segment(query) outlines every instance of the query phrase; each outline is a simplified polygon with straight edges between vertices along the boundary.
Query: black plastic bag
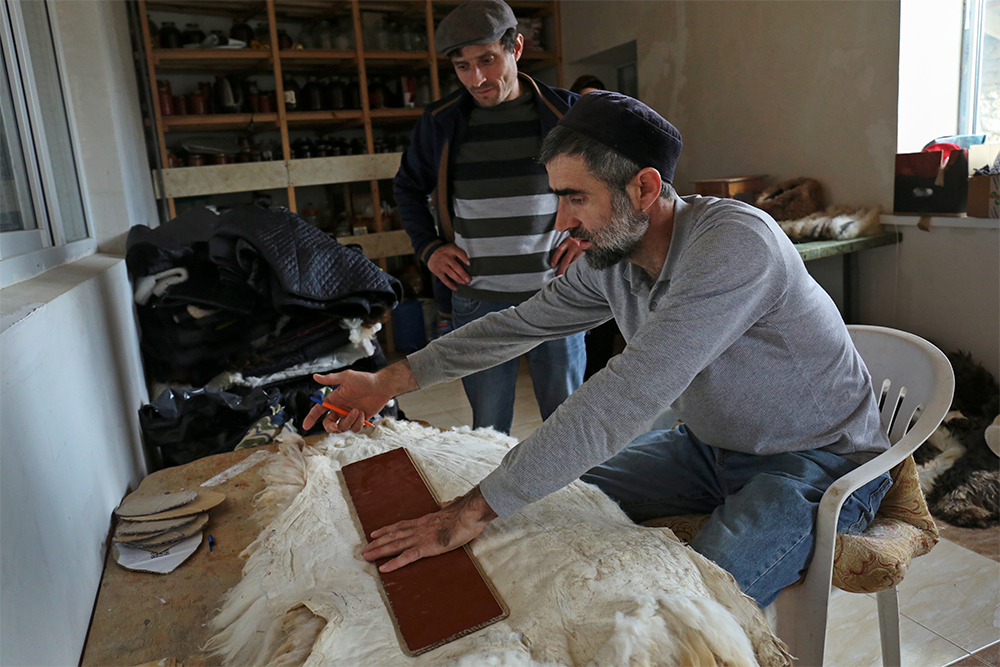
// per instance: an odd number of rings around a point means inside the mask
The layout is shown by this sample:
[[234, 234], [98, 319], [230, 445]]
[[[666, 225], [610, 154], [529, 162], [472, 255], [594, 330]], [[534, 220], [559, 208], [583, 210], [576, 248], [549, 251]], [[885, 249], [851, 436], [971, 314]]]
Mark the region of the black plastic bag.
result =
[[166, 389], [150, 403], [140, 408], [139, 419], [144, 441], [151, 453], [159, 458], [157, 468], [179, 465], [211, 455], [233, 450], [253, 423], [269, 412], [270, 408], [280, 400], [280, 391], [259, 388], [237, 388], [227, 391], [200, 388], [196, 389]]

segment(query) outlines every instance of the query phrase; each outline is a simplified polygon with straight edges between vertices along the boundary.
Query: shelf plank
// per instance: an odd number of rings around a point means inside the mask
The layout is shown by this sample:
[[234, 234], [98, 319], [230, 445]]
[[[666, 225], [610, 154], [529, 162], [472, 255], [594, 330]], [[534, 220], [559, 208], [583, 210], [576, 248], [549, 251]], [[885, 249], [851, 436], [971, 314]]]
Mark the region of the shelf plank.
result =
[[355, 50], [300, 49], [293, 49], [280, 51], [280, 57], [284, 65], [318, 65], [345, 62], [357, 63], [357, 55]]
[[276, 125], [279, 116], [275, 113], [259, 113], [255, 114], [243, 113], [241, 114], [207, 114], [199, 115], [167, 116], [163, 118], [165, 131], [184, 131], [221, 130], [233, 129], [238, 130], [244, 129], [252, 122], [258, 125]]
[[362, 120], [362, 114], [361, 110], [321, 110], [317, 111], [288, 112], [286, 117], [289, 125], [317, 124], [318, 123], [335, 123], [356, 122]]
[[337, 239], [342, 245], [355, 244], [360, 245], [368, 258], [372, 260], [403, 255], [413, 254], [412, 242], [406, 232], [402, 230], [384, 232], [357, 236], [342, 237]]
[[158, 197], [174, 198], [248, 191], [392, 179], [398, 170], [402, 153], [385, 153], [383, 154], [329, 157], [293, 160], [177, 168], [163, 170], [164, 193], [157, 193]]
[[162, 71], [223, 71], [244, 70], [272, 65], [272, 58], [269, 51], [260, 49], [181, 49], [153, 49], [152, 54], [154, 65]]
[[239, 164], [176, 168], [163, 170], [163, 183], [166, 197], [171, 198], [286, 188], [288, 184], [288, 172], [285, 161], [273, 161]]
[[295, 187], [390, 179], [394, 177], [399, 167], [402, 153], [386, 153], [382, 154], [346, 156], [293, 160], [288, 163], [288, 184]]

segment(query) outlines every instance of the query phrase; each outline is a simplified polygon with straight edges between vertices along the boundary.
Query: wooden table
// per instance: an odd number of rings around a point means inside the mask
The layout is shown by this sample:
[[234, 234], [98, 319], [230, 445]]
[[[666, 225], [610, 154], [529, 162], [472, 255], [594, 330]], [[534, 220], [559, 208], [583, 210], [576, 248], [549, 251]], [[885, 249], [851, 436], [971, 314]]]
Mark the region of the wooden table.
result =
[[[170, 574], [162, 575], [127, 570], [114, 562], [109, 549], [81, 664], [85, 666], [131, 666], [173, 657], [187, 666], [221, 664], [221, 658], [210, 658], [199, 650], [211, 635], [207, 624], [219, 608], [222, 595], [240, 581], [244, 559], [238, 555], [258, 536], [262, 528], [252, 517], [252, 499], [264, 486], [260, 471], [271, 457], [211, 489], [226, 494], [226, 501], [209, 511], [210, 520], [204, 531], [204, 540], [195, 553]], [[201, 484], [260, 450], [277, 451], [276, 445], [220, 454], [153, 473], [143, 480], [137, 491], [152, 494], [198, 488]], [[209, 551], [207, 534], [214, 536], [215, 546]]]
[[846, 323], [851, 324], [858, 323], [856, 300], [857, 280], [857, 270], [856, 253], [877, 247], [895, 244], [901, 241], [902, 235], [896, 232], [884, 232], [876, 235], [840, 241], [820, 241], [796, 243], [795, 246], [804, 262], [828, 257], [843, 256], [842, 276], [843, 284], [843, 315]]

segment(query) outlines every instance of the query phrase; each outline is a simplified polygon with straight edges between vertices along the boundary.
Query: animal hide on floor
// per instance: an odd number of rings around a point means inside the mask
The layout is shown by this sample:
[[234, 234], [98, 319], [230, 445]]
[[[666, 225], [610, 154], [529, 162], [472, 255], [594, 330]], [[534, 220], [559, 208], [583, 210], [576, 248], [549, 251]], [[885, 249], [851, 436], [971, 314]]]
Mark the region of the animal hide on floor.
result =
[[956, 388], [951, 411], [927, 443], [913, 453], [931, 514], [953, 525], [968, 528], [985, 528], [1000, 522], [1000, 459], [987, 445], [985, 434], [1000, 409], [1000, 389], [990, 373], [974, 362], [967, 353], [948, 354], [955, 372]]
[[406, 657], [382, 597], [375, 568], [360, 558], [362, 538], [338, 472], [343, 465], [405, 446], [440, 501], [462, 495], [496, 466], [515, 440], [490, 430], [455, 429], [447, 432], [389, 419], [363, 434], [330, 435], [317, 446], [300, 448], [295, 441], [286, 442], [264, 473], [268, 484], [257, 506], [268, 526], [247, 549], [242, 581], [227, 594], [221, 611], [211, 624], [217, 633], [206, 648], [224, 656], [227, 664], [390, 665], [623, 665], [628, 664], [766, 666], [791, 664], [785, 646], [774, 636], [753, 601], [743, 595], [727, 573], [677, 540], [668, 529], [636, 526], [597, 488], [578, 481], [506, 519], [494, 520], [470, 547], [510, 611], [509, 618], [417, 657]]

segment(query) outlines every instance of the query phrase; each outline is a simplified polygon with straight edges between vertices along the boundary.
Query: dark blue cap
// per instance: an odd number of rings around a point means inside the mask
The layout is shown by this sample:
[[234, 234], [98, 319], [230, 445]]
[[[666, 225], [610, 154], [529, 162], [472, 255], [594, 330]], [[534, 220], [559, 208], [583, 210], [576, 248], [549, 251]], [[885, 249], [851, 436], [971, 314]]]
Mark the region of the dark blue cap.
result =
[[652, 167], [658, 170], [663, 180], [673, 183], [675, 167], [683, 145], [681, 134], [672, 124], [639, 100], [618, 93], [605, 91], [595, 91], [582, 96], [560, 120], [559, 125], [575, 131], [617, 152], [638, 164], [641, 168]]

